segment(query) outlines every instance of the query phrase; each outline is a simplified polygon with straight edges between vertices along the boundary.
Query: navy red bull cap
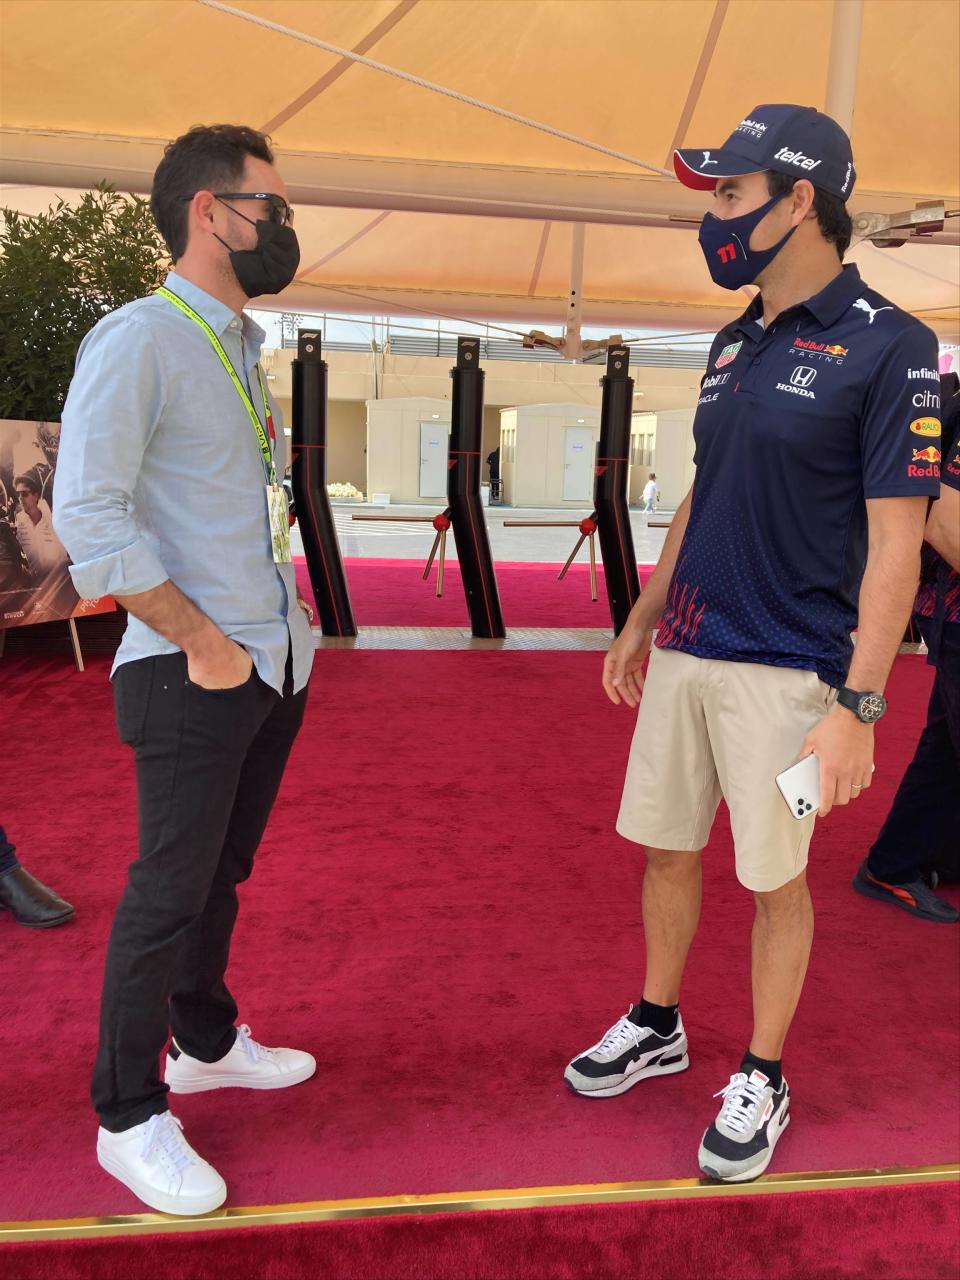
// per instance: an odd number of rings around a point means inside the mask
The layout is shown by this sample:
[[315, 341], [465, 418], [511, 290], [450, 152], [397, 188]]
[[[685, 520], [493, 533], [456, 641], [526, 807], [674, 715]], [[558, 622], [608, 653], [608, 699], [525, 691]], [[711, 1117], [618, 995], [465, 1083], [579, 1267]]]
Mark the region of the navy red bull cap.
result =
[[740, 123], [721, 147], [708, 150], [686, 148], [674, 151], [674, 169], [679, 180], [688, 187], [699, 190], [713, 190], [719, 179], [770, 170], [809, 180], [815, 186], [831, 193], [846, 201], [852, 192], [856, 179], [850, 140], [845, 131], [830, 117], [812, 108], [789, 104], [768, 104], [759, 106]]

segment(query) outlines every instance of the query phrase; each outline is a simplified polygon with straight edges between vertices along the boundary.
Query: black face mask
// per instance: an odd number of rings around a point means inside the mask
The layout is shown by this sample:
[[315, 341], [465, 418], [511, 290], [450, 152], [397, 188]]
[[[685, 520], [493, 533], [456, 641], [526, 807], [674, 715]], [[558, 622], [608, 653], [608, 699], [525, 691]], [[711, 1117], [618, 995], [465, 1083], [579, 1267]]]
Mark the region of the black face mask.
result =
[[229, 250], [230, 261], [240, 287], [248, 298], [279, 293], [293, 280], [300, 262], [300, 251], [297, 235], [291, 226], [281, 226], [266, 219], [254, 220], [234, 209], [233, 211], [257, 227], [257, 248], [247, 250], [235, 250], [219, 237], [215, 237]]

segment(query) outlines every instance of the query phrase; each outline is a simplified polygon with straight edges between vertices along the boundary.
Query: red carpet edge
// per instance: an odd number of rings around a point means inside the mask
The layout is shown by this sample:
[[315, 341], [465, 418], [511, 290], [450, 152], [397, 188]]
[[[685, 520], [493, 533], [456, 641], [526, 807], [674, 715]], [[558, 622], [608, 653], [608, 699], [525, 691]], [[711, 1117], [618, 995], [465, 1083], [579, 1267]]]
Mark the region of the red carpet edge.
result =
[[534, 1208], [744, 1196], [960, 1182], [960, 1163], [904, 1168], [772, 1174], [748, 1184], [720, 1184], [698, 1179], [683, 1179], [457, 1192], [225, 1208], [216, 1213], [194, 1218], [180, 1218], [153, 1212], [96, 1217], [0, 1223], [0, 1244], [183, 1232], [447, 1212], [484, 1212]]

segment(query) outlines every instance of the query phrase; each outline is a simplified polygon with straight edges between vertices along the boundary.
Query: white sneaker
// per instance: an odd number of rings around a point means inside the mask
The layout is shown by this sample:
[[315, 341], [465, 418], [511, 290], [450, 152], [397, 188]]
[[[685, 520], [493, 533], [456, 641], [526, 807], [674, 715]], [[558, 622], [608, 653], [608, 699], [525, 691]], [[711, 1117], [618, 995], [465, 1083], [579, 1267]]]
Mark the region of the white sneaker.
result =
[[599, 1042], [576, 1057], [566, 1068], [565, 1079], [574, 1091], [585, 1097], [604, 1098], [620, 1095], [643, 1079], [685, 1071], [689, 1065], [687, 1036], [678, 1010], [675, 1028], [668, 1036], [661, 1036], [650, 1028], [639, 1025], [630, 1019], [636, 1006], [632, 1006], [628, 1013], [610, 1028]]
[[311, 1077], [316, 1072], [316, 1060], [308, 1052], [285, 1048], [266, 1048], [251, 1038], [249, 1026], [243, 1025], [237, 1029], [237, 1040], [225, 1056], [213, 1063], [202, 1062], [180, 1051], [176, 1059], [167, 1054], [164, 1079], [172, 1092], [178, 1094], [193, 1093], [228, 1087], [240, 1087], [265, 1090], [284, 1088], [297, 1084]]
[[119, 1133], [113, 1133], [101, 1127], [98, 1134], [97, 1155], [100, 1166], [125, 1185], [150, 1208], [169, 1214], [190, 1216], [210, 1213], [224, 1203], [227, 1193], [226, 1184], [217, 1171], [194, 1151], [183, 1135], [181, 1122], [168, 1111], [153, 1116], [149, 1121]]

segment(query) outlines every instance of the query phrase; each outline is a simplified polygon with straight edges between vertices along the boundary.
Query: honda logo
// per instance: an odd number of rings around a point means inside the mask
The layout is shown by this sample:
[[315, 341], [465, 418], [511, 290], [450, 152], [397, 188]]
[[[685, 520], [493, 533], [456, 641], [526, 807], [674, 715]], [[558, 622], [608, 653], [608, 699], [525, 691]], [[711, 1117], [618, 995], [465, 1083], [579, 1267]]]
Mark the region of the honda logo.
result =
[[791, 376], [790, 381], [792, 385], [805, 388], [809, 387], [814, 381], [817, 375], [817, 370], [808, 366], [798, 366], [794, 370]]

